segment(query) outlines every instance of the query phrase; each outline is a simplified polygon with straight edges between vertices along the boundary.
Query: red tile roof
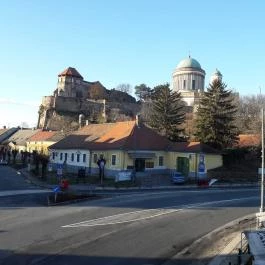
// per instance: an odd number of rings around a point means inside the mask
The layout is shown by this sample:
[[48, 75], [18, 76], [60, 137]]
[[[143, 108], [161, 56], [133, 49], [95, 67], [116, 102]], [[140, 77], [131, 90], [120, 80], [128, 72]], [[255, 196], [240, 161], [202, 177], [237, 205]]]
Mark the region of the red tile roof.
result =
[[59, 132], [56, 131], [40, 131], [38, 132], [29, 138], [28, 141], [48, 141]]
[[63, 76], [72, 76], [74, 77], [83, 78], [80, 74], [75, 68], [69, 67], [66, 69], [58, 75], [58, 77]]
[[170, 148], [168, 148], [172, 151], [180, 152], [197, 153], [221, 153], [221, 152], [205, 144], [198, 142], [172, 142]]
[[2, 143], [7, 144], [11, 142], [17, 145], [24, 145], [30, 138], [31, 137], [36, 134], [36, 133], [40, 131], [39, 129], [34, 130], [30, 129], [20, 129], [8, 138]]
[[137, 126], [135, 121], [128, 121], [124, 122], [99, 124], [94, 124], [88, 125], [51, 146], [50, 149], [77, 149], [100, 150], [120, 149], [123, 150], [145, 150], [156, 151], [163, 150], [185, 152], [203, 152], [218, 153], [215, 149], [211, 148], [206, 145], [203, 145], [197, 142], [191, 143], [172, 143], [165, 137], [161, 136], [151, 129], [143, 125]]
[[239, 140], [237, 144], [235, 145], [241, 147], [255, 146], [259, 146], [261, 143], [261, 135], [255, 134], [243, 134], [239, 135]]

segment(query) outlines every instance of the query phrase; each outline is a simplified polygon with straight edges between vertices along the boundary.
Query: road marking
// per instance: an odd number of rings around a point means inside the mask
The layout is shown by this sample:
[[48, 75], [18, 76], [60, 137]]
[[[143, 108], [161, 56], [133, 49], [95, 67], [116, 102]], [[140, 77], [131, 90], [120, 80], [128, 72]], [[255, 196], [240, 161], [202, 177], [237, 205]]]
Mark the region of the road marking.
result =
[[9, 196], [19, 195], [30, 194], [44, 193], [51, 192], [51, 190], [45, 190], [41, 189], [43, 190], [37, 189], [31, 189], [29, 190], [14, 190], [4, 191], [0, 191], [0, 197]]
[[98, 218], [84, 221], [67, 225], [62, 226], [63, 228], [78, 227], [88, 227], [99, 226], [119, 224], [138, 221], [145, 220], [160, 216], [177, 212], [182, 211], [186, 209], [197, 208], [202, 208], [208, 205], [231, 202], [235, 201], [250, 200], [248, 199], [260, 198], [257, 196], [253, 196], [249, 197], [233, 199], [216, 201], [192, 204], [176, 206], [172, 206], [155, 209], [141, 210], [129, 212]]

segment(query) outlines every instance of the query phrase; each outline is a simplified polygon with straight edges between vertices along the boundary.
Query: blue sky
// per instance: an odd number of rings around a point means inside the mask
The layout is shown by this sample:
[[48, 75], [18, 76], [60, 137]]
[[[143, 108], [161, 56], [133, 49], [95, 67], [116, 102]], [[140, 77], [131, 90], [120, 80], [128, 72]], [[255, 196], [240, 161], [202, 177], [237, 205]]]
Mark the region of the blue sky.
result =
[[197, 59], [206, 73], [206, 85], [209, 81], [210, 75], [217, 68], [222, 72], [224, 80], [230, 88], [236, 90], [240, 95], [257, 94], [260, 90], [265, 91], [265, 34], [264, 1], [216, 1], [136, 0], [132, 1], [106, 0], [91, 1], [87, 0], [78, 0], [74, 1], [62, 0], [53, 1], [27, 0], [9, 1], [1, 2], [0, 17], [0, 30], [1, 34], [0, 49], [0, 73], [1, 79], [0, 92], [0, 125], [17, 126], [26, 121], [31, 126], [36, 125], [37, 119], [37, 110], [43, 96], [52, 94], [57, 82], [57, 74], [69, 66], [75, 67], [87, 81], [94, 81], [98, 80], [107, 88], [113, 88], [122, 83], [128, 83], [134, 86], [141, 83], [145, 83], [152, 87], [161, 83], [170, 82], [172, 73], [179, 61], [188, 56], [189, 52], [193, 58]]

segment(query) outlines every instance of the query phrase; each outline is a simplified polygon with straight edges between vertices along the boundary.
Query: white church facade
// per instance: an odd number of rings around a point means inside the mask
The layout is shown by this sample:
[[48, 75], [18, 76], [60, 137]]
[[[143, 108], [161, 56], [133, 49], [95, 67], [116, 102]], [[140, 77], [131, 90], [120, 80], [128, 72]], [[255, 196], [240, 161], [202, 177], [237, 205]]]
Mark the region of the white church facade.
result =
[[[176, 68], [173, 72], [172, 77], [172, 87], [173, 91], [179, 91], [183, 99], [187, 106], [192, 107], [196, 112], [196, 106], [198, 106], [199, 102], [201, 96], [204, 91], [205, 83], [205, 77], [206, 73], [197, 60], [190, 57], [184, 59], [180, 61]], [[217, 79], [222, 81], [222, 74], [217, 70], [211, 75], [210, 82]]]

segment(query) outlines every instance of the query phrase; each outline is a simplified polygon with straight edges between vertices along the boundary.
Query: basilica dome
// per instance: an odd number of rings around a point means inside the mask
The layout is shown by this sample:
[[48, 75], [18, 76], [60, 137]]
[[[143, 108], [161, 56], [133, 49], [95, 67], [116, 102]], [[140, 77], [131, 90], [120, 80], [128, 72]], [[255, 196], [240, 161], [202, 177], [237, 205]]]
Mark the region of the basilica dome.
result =
[[201, 69], [201, 66], [199, 62], [193, 58], [192, 59], [189, 55], [189, 57], [182, 60], [181, 60], [177, 66], [177, 69], [182, 68], [192, 68]]

